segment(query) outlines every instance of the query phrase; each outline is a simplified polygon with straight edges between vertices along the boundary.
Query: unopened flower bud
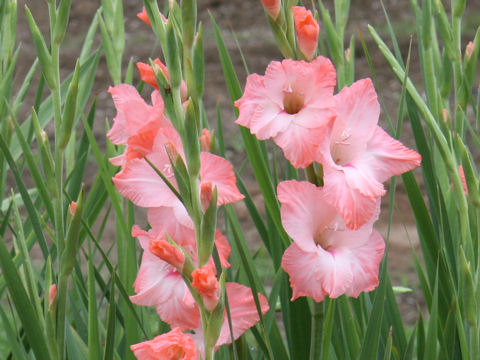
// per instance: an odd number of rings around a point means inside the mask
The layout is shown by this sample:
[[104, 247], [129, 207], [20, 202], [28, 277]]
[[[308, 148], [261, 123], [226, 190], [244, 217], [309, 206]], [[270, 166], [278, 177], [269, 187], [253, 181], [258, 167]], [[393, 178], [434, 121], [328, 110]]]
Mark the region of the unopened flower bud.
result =
[[464, 172], [463, 167], [464, 166], [460, 165], [458, 166], [458, 170], [462, 185], [465, 195], [468, 195], [468, 189]]
[[218, 280], [216, 277], [213, 265], [207, 264], [198, 269], [194, 270], [192, 273], [192, 281], [191, 285], [197, 290], [198, 294], [202, 296], [204, 303], [206, 309], [210, 312], [214, 310], [218, 303], [220, 294], [220, 288]]
[[443, 120], [445, 123], [449, 122], [450, 117], [449, 113], [447, 109], [443, 109], [442, 112], [442, 116]]
[[175, 146], [172, 142], [168, 141], [165, 143], [165, 147], [168, 157], [173, 161], [177, 160], [176, 159], [179, 155], [177, 150]]
[[72, 201], [69, 207], [69, 210], [72, 215], [74, 215], [77, 207], [77, 203], [74, 201]]
[[350, 62], [351, 58], [351, 52], [350, 48], [347, 48], [345, 51], [345, 58], [346, 62]]
[[[140, 73], [141, 80], [153, 86], [158, 90], [158, 85], [156, 80], [155, 73], [154, 69], [148, 64], [140, 62], [136, 63], [138, 69]], [[153, 62], [154, 62], [157, 71], [161, 70], [167, 80], [169, 79], [169, 75], [167, 67], [160, 61], [157, 57]]]
[[201, 188], [200, 195], [202, 211], [206, 212], [205, 211], [208, 207], [209, 206], [212, 199], [213, 190], [212, 183], [210, 182], [206, 182], [201, 184]]
[[307, 60], [310, 61], [314, 58], [318, 40], [319, 32], [319, 26], [317, 22], [313, 17], [312, 13], [304, 7], [300, 6], [296, 6], [292, 8], [298, 45], [300, 51]]
[[474, 45], [472, 41], [471, 41], [467, 44], [465, 52], [465, 60], [469, 61], [472, 56], [474, 49]]
[[207, 129], [203, 129], [200, 137], [201, 149], [203, 151], [208, 152], [210, 151], [211, 143], [211, 132]]
[[265, 10], [273, 20], [276, 20], [279, 14], [281, 6], [281, 0], [262, 0], [262, 4]]
[[159, 237], [150, 240], [149, 247], [151, 253], [157, 256], [164, 261], [170, 264], [176, 268], [181, 271], [185, 262], [185, 256], [181, 250], [180, 250], [174, 245], [170, 243], [165, 239], [159, 236]]
[[49, 306], [53, 306], [52, 305], [55, 300], [57, 291], [57, 287], [56, 284], [52, 284], [49, 289]]
[[143, 21], [149, 26], [151, 27], [152, 26], [147, 14], [146, 9], [147, 8], [143, 7], [141, 12], [137, 13], [137, 17]]

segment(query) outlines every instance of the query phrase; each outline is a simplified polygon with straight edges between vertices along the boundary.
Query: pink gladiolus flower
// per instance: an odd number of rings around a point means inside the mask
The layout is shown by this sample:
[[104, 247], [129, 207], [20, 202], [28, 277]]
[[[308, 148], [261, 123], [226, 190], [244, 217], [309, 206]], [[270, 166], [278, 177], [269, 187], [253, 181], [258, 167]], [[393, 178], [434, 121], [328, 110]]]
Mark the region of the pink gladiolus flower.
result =
[[199, 357], [194, 341], [190, 336], [181, 332], [182, 331], [178, 327], [167, 333], [155, 337], [154, 339], [137, 344], [131, 346], [131, 349], [138, 360], [197, 360]]
[[384, 130], [377, 126], [380, 110], [375, 90], [370, 79], [363, 79], [344, 89], [335, 96], [337, 116], [326, 142], [322, 143], [318, 156], [317, 161], [323, 164], [324, 172], [325, 193], [328, 200], [342, 215], [349, 229], [358, 229], [373, 216], [378, 198], [386, 193], [382, 183], [392, 176], [401, 174], [418, 166], [421, 161], [421, 156], [416, 152], [407, 148], [398, 141], [389, 136]]
[[243, 96], [234, 103], [239, 110], [239, 117], [235, 123], [246, 127], [261, 140], [272, 138], [277, 145], [281, 147], [287, 159], [296, 167], [306, 167], [314, 161], [319, 144], [325, 137], [335, 117], [333, 92], [336, 81], [336, 71], [329, 59], [323, 57], [319, 57], [310, 63], [287, 59], [280, 62], [274, 61], [269, 64], [264, 77], [254, 73], [248, 76]]
[[208, 311], [213, 311], [217, 305], [219, 300], [220, 290], [220, 286], [215, 274], [215, 269], [213, 264], [207, 264], [198, 269], [195, 269], [192, 273], [192, 281], [191, 285], [197, 290], [198, 294], [202, 296], [205, 306]]
[[262, 4], [265, 10], [273, 20], [276, 20], [280, 11], [281, 7], [281, 0], [262, 0]]
[[317, 22], [312, 15], [311, 11], [302, 6], [293, 6], [292, 10], [294, 18], [295, 29], [297, 36], [298, 47], [307, 60], [312, 60], [315, 55], [315, 52], [317, 47], [319, 32], [319, 26]]
[[[243, 285], [233, 282], [226, 282], [226, 295], [228, 300], [232, 325], [233, 340], [237, 339], [247, 330], [256, 324], [260, 320], [251, 289]], [[215, 347], [215, 351], [222, 345], [231, 343], [232, 339], [227, 315], [225, 309], [224, 317], [219, 337]], [[204, 349], [203, 331], [200, 322], [194, 330], [195, 334], [192, 335], [198, 349], [203, 355]], [[264, 295], [257, 293], [260, 304], [261, 312], [264, 315], [269, 309], [268, 301]]]
[[137, 17], [143, 21], [149, 26], [151, 27], [151, 23], [148, 17], [148, 15], [145, 7], [143, 7], [141, 12], [137, 13]]
[[146, 125], [156, 124], [160, 127], [172, 127], [171, 122], [163, 115], [164, 107], [163, 99], [158, 91], [154, 91], [151, 96], [153, 106], [147, 105], [133, 85], [121, 84], [114, 87], [110, 87], [108, 91], [111, 93], [117, 112], [112, 128], [108, 131], [107, 136], [113, 144], [127, 144], [129, 138], [139, 133]]
[[[156, 217], [156, 221], [149, 221], [152, 227], [148, 232], [142, 230], [137, 226], [132, 227], [132, 236], [137, 237], [143, 250], [142, 261], [134, 285], [136, 295], [129, 297], [134, 304], [145, 306], [155, 306], [161, 319], [172, 326], [177, 326], [184, 330], [193, 329], [197, 327], [200, 320], [200, 313], [194, 300], [178, 269], [151, 252], [150, 247], [152, 240], [156, 240], [162, 234], [167, 234], [190, 255], [192, 259], [196, 262], [197, 251], [194, 230], [180, 224], [176, 221], [171, 208], [164, 207], [151, 209], [149, 219]], [[215, 242], [219, 255], [222, 267], [226, 268], [230, 266], [227, 260], [231, 250], [229, 243], [219, 230], [215, 237]], [[213, 259], [208, 263], [213, 267]]]
[[357, 230], [351, 230], [346, 227], [341, 215], [327, 200], [326, 190], [318, 187], [308, 182], [284, 181], [278, 185], [278, 198], [281, 204], [281, 215], [282, 223], [288, 235], [293, 239], [293, 243], [285, 252], [282, 259], [282, 268], [289, 274], [291, 286], [293, 291], [292, 300], [302, 296], [310, 296], [317, 302], [322, 301], [326, 295], [335, 298], [343, 294], [356, 297], [363, 291], [372, 291], [378, 284], [378, 270], [384, 251], [384, 242], [380, 234], [372, 229], [374, 221], [378, 218], [380, 201], [377, 202], [375, 213], [368, 223]]

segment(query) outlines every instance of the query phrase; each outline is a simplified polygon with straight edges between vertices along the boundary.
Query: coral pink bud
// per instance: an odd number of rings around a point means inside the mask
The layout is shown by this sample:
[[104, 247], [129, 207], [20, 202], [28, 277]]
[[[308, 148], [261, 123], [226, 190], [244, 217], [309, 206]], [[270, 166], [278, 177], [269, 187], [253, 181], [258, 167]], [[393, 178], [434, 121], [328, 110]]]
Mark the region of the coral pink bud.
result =
[[151, 27], [151, 23], [148, 17], [148, 15], [145, 7], [143, 7], [141, 12], [137, 13], [137, 17], [143, 21], [149, 26]]
[[350, 48], [347, 48], [345, 51], [345, 60], [348, 62], [350, 62], [351, 58], [351, 52]]
[[307, 60], [311, 61], [315, 54], [319, 33], [319, 26], [317, 22], [313, 17], [311, 11], [301, 6], [294, 6], [292, 10], [294, 18], [295, 28], [297, 36], [298, 46], [301, 52]]
[[203, 129], [200, 138], [201, 147], [202, 151], [210, 152], [211, 140], [211, 132], [207, 129]]
[[471, 41], [467, 44], [465, 52], [465, 59], [468, 60], [470, 59], [473, 53], [474, 49], [474, 45], [472, 41]]
[[212, 199], [212, 195], [213, 191], [212, 183], [208, 181], [209, 182], [202, 183], [201, 186], [200, 197], [202, 210], [205, 211], [208, 207], [209, 206]]
[[77, 208], [77, 203], [74, 201], [72, 201], [69, 207], [69, 210], [72, 215], [74, 215]]
[[167, 141], [164, 146], [169, 157], [174, 162], [179, 155], [177, 149], [173, 143], [169, 141]]
[[49, 289], [49, 305], [51, 306], [56, 298], [57, 288], [56, 284], [52, 284]]
[[262, 0], [262, 3], [265, 10], [273, 20], [276, 20], [280, 11], [281, 4], [281, 0]]
[[131, 349], [138, 360], [150, 360], [154, 359], [161, 360], [170, 360], [174, 359], [185, 360], [197, 360], [199, 357], [194, 340], [186, 334], [182, 333], [179, 327], [175, 327], [172, 331], [155, 337], [154, 339], [140, 343], [131, 345]]
[[217, 305], [219, 300], [220, 288], [219, 283], [216, 277], [214, 268], [212, 264], [207, 264], [198, 269], [194, 270], [192, 273], [192, 282], [191, 284], [203, 298], [205, 307], [208, 311], [212, 311]]
[[448, 121], [450, 117], [447, 109], [443, 109], [442, 111], [442, 115], [444, 122], [448, 122]]
[[[140, 62], [136, 63], [138, 69], [140, 73], [141, 80], [153, 86], [157, 89], [158, 89], [158, 85], [155, 76], [154, 69], [148, 64]], [[163, 72], [168, 81], [169, 77], [168, 70], [166, 66], [157, 58], [152, 62]]]
[[156, 237], [158, 238], [151, 239], [149, 245], [149, 249], [151, 253], [157, 256], [161, 259], [170, 264], [181, 271], [185, 262], [185, 255], [175, 245], [171, 244], [166, 240], [160, 237]]
[[462, 165], [459, 165], [458, 168], [459, 173], [462, 184], [462, 185], [465, 195], [468, 195], [468, 189], [466, 181], [464, 172], [463, 167]]

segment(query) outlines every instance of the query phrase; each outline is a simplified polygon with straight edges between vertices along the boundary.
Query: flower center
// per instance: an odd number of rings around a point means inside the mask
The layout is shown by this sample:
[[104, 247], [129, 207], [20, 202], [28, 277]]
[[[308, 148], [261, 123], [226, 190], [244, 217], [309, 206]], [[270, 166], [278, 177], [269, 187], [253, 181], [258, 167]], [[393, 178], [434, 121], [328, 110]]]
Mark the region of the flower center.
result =
[[284, 107], [284, 111], [288, 113], [289, 114], [296, 114], [303, 108], [304, 104], [304, 98], [303, 94], [293, 91], [286, 91], [285, 90], [283, 103]]

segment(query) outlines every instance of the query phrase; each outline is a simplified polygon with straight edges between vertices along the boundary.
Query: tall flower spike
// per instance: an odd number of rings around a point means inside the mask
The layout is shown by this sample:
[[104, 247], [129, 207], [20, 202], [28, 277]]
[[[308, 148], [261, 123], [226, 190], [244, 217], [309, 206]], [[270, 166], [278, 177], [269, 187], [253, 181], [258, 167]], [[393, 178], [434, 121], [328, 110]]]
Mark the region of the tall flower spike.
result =
[[305, 58], [310, 61], [314, 58], [318, 42], [319, 30], [319, 26], [317, 22], [312, 15], [311, 11], [302, 6], [293, 6], [292, 10], [294, 18], [295, 29], [297, 36], [297, 41], [299, 49]]
[[239, 117], [235, 123], [249, 128], [252, 134], [262, 141], [271, 138], [281, 147], [286, 157], [294, 167], [303, 168], [311, 164], [314, 159], [321, 141], [325, 138], [335, 117], [333, 92], [336, 81], [336, 74], [335, 69], [329, 59], [320, 56], [310, 63], [288, 59], [278, 62], [276, 61], [269, 63], [264, 77], [254, 73], [248, 76], [243, 96], [234, 103], [239, 110]]
[[383, 239], [373, 228], [373, 222], [378, 218], [380, 201], [377, 202], [375, 214], [368, 223], [358, 230], [351, 230], [347, 228], [340, 214], [327, 202], [324, 189], [307, 182], [285, 181], [278, 184], [278, 198], [281, 204], [281, 217], [282, 223], [288, 235], [293, 239], [293, 243], [285, 252], [282, 258], [282, 268], [289, 274], [291, 286], [293, 291], [292, 300], [302, 296], [309, 296], [318, 302], [323, 300], [326, 295], [335, 298], [343, 294], [356, 297], [363, 291], [372, 291], [378, 284], [378, 271], [385, 247]]

